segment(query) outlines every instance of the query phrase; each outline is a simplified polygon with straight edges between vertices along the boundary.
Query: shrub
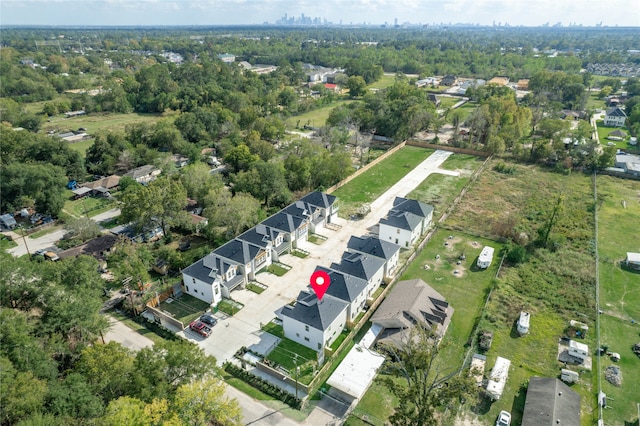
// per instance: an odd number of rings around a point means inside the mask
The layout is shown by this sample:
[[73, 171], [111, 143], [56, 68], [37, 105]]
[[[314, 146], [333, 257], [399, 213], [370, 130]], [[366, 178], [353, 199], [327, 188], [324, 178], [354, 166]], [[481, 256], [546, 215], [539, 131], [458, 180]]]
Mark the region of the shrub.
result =
[[261, 378], [250, 373], [245, 370], [227, 362], [223, 365], [224, 370], [237, 378], [258, 389], [266, 394], [275, 398], [285, 403], [295, 409], [299, 409], [301, 406], [301, 400]]
[[501, 161], [500, 160], [493, 168], [493, 170], [499, 173], [511, 175], [515, 174], [517, 170], [515, 166], [511, 165], [511, 166]]

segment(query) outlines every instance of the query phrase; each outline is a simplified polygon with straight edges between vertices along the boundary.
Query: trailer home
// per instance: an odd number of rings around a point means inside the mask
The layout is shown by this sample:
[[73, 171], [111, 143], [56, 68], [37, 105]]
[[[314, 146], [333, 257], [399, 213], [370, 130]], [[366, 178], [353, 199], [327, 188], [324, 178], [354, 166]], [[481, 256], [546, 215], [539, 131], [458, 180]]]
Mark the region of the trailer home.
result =
[[568, 355], [576, 359], [580, 363], [584, 362], [587, 358], [589, 353], [587, 345], [573, 340], [569, 340], [569, 346]]
[[579, 378], [579, 373], [568, 369], [561, 369], [561, 375], [560, 379], [564, 382], [569, 384], [578, 382]]
[[497, 357], [496, 362], [490, 374], [486, 389], [488, 396], [494, 400], [500, 399], [505, 387], [509, 372], [510, 364], [510, 360], [501, 357]]
[[478, 268], [484, 269], [488, 268], [491, 264], [493, 259], [494, 250], [495, 249], [489, 246], [485, 246], [482, 250], [481, 254], [479, 256], [477, 263]]
[[530, 313], [523, 310], [520, 314], [517, 324], [517, 331], [520, 336], [527, 334], [529, 332], [530, 322]]

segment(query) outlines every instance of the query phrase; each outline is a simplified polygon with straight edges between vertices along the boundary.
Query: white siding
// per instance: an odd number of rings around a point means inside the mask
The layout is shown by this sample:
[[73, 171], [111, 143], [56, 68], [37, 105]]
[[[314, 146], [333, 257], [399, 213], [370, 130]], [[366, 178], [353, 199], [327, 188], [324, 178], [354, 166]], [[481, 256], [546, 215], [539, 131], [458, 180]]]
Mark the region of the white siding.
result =
[[381, 223], [379, 229], [380, 239], [400, 246], [404, 248], [407, 248], [411, 246], [412, 237], [412, 233], [408, 230], [401, 229], [384, 224]]
[[216, 281], [212, 284], [200, 280], [183, 273], [184, 291], [190, 295], [213, 305], [217, 305], [221, 301], [222, 297], [219, 281]]

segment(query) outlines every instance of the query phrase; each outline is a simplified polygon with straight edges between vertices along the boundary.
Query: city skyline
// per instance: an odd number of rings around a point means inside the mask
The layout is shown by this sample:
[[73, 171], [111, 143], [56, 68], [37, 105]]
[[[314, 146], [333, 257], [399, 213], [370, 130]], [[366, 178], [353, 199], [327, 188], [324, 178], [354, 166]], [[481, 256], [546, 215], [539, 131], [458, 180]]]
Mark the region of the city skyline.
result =
[[640, 26], [640, 2], [628, 2], [624, 0], [611, 0], [605, 7], [600, 1], [584, 0], [578, 8], [573, 0], [538, 0], [534, 2], [516, 2], [509, 0], [408, 0], [402, 3], [389, 0], [328, 0], [322, 3], [305, 0], [91, 0], [84, 1], [68, 0], [3, 0], [0, 4], [0, 25], [99, 26], [250, 25], [274, 24], [284, 16], [318, 18], [320, 22], [311, 22], [320, 25], [331, 23], [335, 25], [390, 25], [410, 23], [416, 25], [451, 24], [462, 23], [487, 26], [507, 24], [513, 26], [571, 25], [621, 27]]

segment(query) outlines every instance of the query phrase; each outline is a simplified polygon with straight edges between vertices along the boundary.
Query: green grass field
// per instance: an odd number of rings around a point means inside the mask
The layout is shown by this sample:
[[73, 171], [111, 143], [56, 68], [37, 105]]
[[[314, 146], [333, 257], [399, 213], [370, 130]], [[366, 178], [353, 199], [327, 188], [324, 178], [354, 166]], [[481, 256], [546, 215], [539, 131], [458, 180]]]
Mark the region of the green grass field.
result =
[[210, 305], [206, 302], [195, 298], [187, 294], [183, 294], [179, 299], [172, 299], [172, 303], [163, 302], [159, 305], [159, 309], [166, 311], [172, 314], [174, 318], [180, 321], [186, 326], [206, 311]]
[[62, 116], [51, 118], [50, 122], [46, 122], [43, 126], [43, 131], [56, 130], [62, 131], [67, 130], [76, 130], [81, 127], [87, 129], [87, 133], [92, 134], [101, 131], [124, 131], [125, 125], [144, 122], [149, 123], [154, 123], [163, 118], [174, 120], [178, 115], [177, 111], [163, 114], [147, 114], [137, 113], [119, 114], [115, 113], [95, 114], [91, 114], [69, 118]]
[[355, 212], [360, 205], [372, 202], [397, 182], [430, 155], [435, 151], [422, 148], [409, 146], [406, 146], [366, 171], [332, 193], [339, 198], [340, 206], [340, 216], [346, 217]]
[[343, 100], [337, 101], [327, 106], [306, 112], [302, 114], [289, 117], [285, 121], [286, 126], [290, 129], [297, 129], [296, 125], [300, 130], [303, 126], [308, 125], [314, 127], [323, 127], [332, 110], [341, 105], [347, 104], [354, 101], [345, 99]]
[[92, 146], [94, 142], [94, 139], [90, 139], [70, 144], [69, 145], [70, 148], [78, 152], [84, 157], [88, 148]]
[[79, 217], [87, 215], [91, 217], [109, 210], [115, 207], [116, 205], [115, 201], [102, 197], [87, 197], [77, 200], [70, 199], [66, 201], [62, 212], [74, 217]]
[[375, 82], [368, 86], [368, 89], [378, 89], [376, 90], [384, 89], [391, 86], [395, 83], [396, 77], [395, 75], [383, 75], [379, 80]]
[[600, 99], [599, 96], [598, 92], [590, 92], [587, 101], [585, 108], [587, 110], [601, 110], [606, 108], [606, 105], [603, 99]]
[[[455, 110], [453, 111], [460, 111], [461, 117], [461, 123], [464, 123], [470, 115], [478, 106], [478, 104], [474, 102], [468, 102], [463, 105]], [[453, 115], [454, 114], [449, 114], [449, 117], [448, 122], [451, 122]]]
[[[640, 182], [599, 175], [597, 181], [599, 205], [598, 214], [599, 235], [598, 244], [600, 259], [600, 305], [605, 314], [601, 315], [601, 342], [610, 346], [608, 350], [620, 353], [621, 359], [617, 364], [621, 369], [623, 377], [622, 387], [615, 387], [603, 379], [603, 392], [613, 399], [610, 404], [614, 409], [604, 411], [605, 425], [630, 425], [638, 415], [636, 405], [640, 400], [640, 359], [631, 350], [632, 345], [640, 341], [640, 273], [621, 268], [621, 262], [625, 257], [627, 252], [640, 252], [640, 240], [638, 236], [638, 225], [640, 221]], [[602, 357], [602, 369], [613, 364], [608, 358]], [[625, 200], [626, 207], [622, 206]]]
[[[629, 130], [625, 127], [608, 127], [604, 126], [603, 120], [598, 120], [596, 121], [598, 135], [601, 145], [606, 146], [610, 142], [615, 143], [616, 147], [620, 149], [625, 149], [629, 147], [628, 140]], [[621, 141], [614, 141], [607, 139], [608, 135], [615, 130], [621, 130], [625, 132], [628, 136]]]

